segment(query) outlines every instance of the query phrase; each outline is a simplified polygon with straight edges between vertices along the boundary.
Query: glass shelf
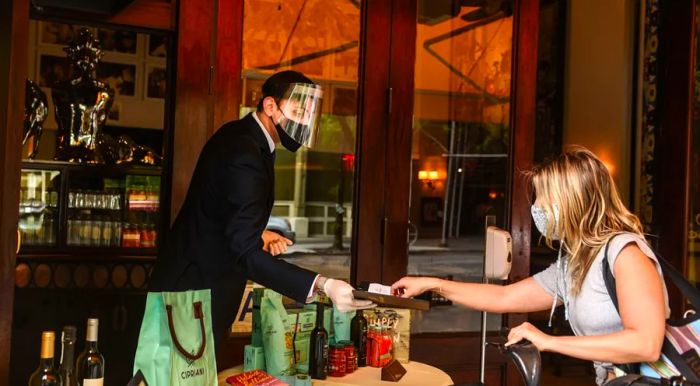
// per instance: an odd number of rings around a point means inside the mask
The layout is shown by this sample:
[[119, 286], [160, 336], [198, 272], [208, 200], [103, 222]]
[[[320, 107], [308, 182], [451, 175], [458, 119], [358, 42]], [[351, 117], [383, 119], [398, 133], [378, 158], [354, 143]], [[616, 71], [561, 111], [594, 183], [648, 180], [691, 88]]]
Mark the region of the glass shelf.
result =
[[160, 203], [161, 199], [161, 168], [125, 165], [87, 165], [62, 162], [38, 161], [25, 161], [22, 168], [19, 230], [21, 234], [20, 257], [39, 254], [71, 255], [80, 256], [105, 254], [111, 256], [134, 254], [140, 255], [157, 254], [158, 231], [161, 225]]

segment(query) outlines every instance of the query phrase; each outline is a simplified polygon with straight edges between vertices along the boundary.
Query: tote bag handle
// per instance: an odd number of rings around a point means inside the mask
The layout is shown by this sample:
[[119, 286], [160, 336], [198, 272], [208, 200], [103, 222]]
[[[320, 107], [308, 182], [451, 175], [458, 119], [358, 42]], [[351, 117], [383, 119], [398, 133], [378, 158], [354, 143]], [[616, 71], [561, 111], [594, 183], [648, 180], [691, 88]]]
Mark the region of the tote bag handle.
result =
[[201, 344], [197, 353], [193, 355], [186, 351], [178, 340], [174, 325], [172, 314], [172, 305], [166, 305], [169, 331], [173, 342], [180, 353], [186, 358], [192, 361], [198, 360], [203, 356], [206, 344], [206, 333], [204, 321], [204, 315], [202, 311], [202, 303], [199, 301], [193, 303], [194, 313], [194, 318], [199, 319], [202, 339]]

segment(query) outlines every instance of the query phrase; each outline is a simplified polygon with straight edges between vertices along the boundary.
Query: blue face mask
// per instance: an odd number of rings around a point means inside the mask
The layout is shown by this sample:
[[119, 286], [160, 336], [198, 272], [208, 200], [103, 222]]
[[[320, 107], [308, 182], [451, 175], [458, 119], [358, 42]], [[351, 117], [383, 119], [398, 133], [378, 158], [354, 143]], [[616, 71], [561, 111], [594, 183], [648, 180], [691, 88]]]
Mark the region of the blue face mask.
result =
[[[541, 234], [546, 236], [546, 234], [548, 227], [548, 219], [546, 214], [546, 210], [540, 207], [533, 205], [531, 207], [531, 213], [536, 227]], [[559, 211], [558, 206], [554, 203], [553, 208], [554, 212], [553, 215], [555, 223], [554, 227], [555, 231], [559, 226]], [[556, 234], [551, 235], [551, 239], [556, 240], [560, 239], [559, 235], [555, 233]]]

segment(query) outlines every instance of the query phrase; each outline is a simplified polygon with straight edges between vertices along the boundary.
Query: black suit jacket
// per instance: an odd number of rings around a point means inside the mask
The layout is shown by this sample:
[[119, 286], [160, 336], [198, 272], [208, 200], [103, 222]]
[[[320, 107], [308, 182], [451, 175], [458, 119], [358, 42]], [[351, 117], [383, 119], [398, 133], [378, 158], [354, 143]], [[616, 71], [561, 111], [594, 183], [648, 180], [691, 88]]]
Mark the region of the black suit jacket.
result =
[[261, 236], [269, 218], [274, 201], [274, 159], [265, 136], [255, 119], [250, 114], [242, 119], [224, 124], [208, 141], [201, 152], [183, 205], [162, 247], [151, 278], [150, 287], [151, 291], [168, 291], [211, 288], [214, 319], [232, 321], [237, 311], [247, 278], [301, 302], [305, 301], [316, 274], [278, 259], [263, 251]]

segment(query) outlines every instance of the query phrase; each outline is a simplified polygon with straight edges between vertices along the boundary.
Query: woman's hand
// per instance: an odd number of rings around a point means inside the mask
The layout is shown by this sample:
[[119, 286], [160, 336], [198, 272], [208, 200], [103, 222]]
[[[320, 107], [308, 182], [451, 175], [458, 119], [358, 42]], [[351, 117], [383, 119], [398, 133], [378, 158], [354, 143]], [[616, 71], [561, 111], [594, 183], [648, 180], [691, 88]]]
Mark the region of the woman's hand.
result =
[[262, 235], [263, 245], [263, 250], [270, 253], [273, 257], [281, 254], [285, 252], [293, 243], [292, 241], [272, 231], [264, 230]]
[[426, 291], [439, 288], [439, 280], [441, 279], [426, 277], [405, 277], [391, 285], [391, 291], [393, 295], [403, 297], [405, 298], [417, 296]]
[[552, 343], [554, 337], [544, 333], [528, 322], [524, 323], [511, 329], [508, 335], [508, 340], [505, 345], [507, 347], [525, 339], [529, 341], [536, 346], [539, 351], [551, 351]]

